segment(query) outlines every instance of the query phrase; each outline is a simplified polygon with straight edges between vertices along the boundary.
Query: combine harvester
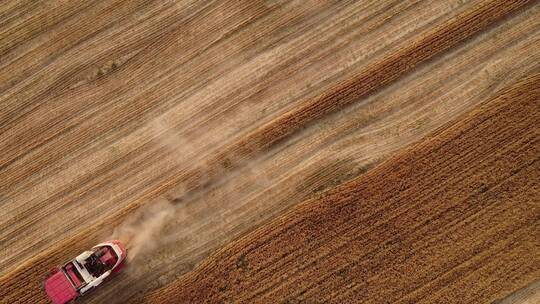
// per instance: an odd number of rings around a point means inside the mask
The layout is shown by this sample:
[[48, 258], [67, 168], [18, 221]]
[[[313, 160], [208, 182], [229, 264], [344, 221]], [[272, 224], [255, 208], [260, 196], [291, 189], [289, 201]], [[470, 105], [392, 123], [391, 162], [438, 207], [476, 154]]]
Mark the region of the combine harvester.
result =
[[86, 294], [101, 284], [113, 274], [118, 273], [123, 267], [127, 253], [123, 245], [118, 240], [113, 240], [94, 246], [90, 251], [86, 251], [82, 253], [74, 259], [68, 262], [61, 267], [56, 267], [51, 270], [51, 275], [45, 280], [44, 287], [46, 292], [50, 300], [55, 304], [63, 304], [73, 301], [77, 298]]

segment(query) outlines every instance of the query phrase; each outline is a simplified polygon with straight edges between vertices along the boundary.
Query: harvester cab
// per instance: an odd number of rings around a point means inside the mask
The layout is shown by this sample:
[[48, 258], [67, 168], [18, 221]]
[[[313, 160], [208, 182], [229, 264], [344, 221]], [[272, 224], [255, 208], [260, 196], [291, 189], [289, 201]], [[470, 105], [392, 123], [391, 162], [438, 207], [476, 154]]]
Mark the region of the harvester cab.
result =
[[127, 253], [123, 245], [118, 241], [114, 240], [94, 246], [91, 250], [83, 252], [75, 258], [62, 266], [55, 268], [52, 274], [45, 282], [45, 289], [49, 297], [54, 304], [62, 304], [71, 301], [80, 296], [84, 295], [98, 286], [112, 274], [116, 273], [122, 269]]

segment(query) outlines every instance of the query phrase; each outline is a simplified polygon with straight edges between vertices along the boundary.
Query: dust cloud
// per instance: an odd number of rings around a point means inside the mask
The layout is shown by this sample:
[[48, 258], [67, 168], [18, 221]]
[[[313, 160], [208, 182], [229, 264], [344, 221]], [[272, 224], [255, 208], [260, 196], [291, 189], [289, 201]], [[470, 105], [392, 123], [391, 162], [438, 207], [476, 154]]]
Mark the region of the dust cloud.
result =
[[133, 214], [129, 216], [118, 226], [114, 230], [111, 239], [117, 239], [122, 241], [129, 253], [129, 263], [137, 263], [139, 255], [154, 250], [159, 244], [160, 234], [166, 223], [174, 218], [176, 212], [174, 206], [163, 198], [154, 202], [146, 204], [141, 207]]
[[[229, 217], [235, 202], [241, 201], [244, 196], [267, 187], [272, 183], [263, 170], [257, 169], [257, 160], [247, 161], [230, 157], [230, 166], [235, 169], [209, 165], [206, 160], [218, 151], [209, 151], [207, 146], [215, 146], [225, 139], [220, 135], [232, 133], [237, 126], [226, 128], [222, 126], [218, 132], [207, 130], [194, 136], [178, 130], [172, 118], [162, 117], [151, 122], [147, 127], [159, 146], [168, 150], [170, 162], [177, 166], [179, 171], [197, 173], [196, 184], [182, 182], [157, 199], [148, 201], [127, 217], [115, 228], [109, 239], [117, 239], [124, 243], [128, 252], [127, 262], [131, 265], [129, 269], [136, 272], [145, 271], [156, 266], [157, 259], [149, 259], [150, 255], [160, 254], [160, 250], [175, 242], [179, 252], [184, 248], [194, 248], [215, 238], [217, 234], [222, 233], [229, 224]], [[200, 229], [211, 222], [212, 229]]]

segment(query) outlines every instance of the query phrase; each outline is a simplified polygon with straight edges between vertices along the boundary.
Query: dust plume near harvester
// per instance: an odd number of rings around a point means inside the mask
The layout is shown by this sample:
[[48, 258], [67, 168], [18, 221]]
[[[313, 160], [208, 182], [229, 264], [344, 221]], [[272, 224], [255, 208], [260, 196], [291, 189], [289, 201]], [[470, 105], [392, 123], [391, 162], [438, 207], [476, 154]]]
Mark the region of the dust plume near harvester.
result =
[[151, 251], [159, 246], [160, 234], [167, 222], [174, 218], [176, 212], [172, 204], [163, 199], [148, 203], [140, 207], [136, 212], [115, 228], [111, 237], [113, 239], [121, 239], [125, 244], [126, 248], [129, 252], [129, 264], [136, 264], [138, 260], [139, 256]]

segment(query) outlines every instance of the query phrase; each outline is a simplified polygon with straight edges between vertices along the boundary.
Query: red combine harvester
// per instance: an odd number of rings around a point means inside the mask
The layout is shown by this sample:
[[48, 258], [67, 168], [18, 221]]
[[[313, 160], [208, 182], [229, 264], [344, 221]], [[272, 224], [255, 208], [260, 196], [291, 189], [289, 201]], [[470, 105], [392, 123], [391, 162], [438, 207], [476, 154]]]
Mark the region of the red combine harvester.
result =
[[113, 240], [95, 246], [89, 251], [85, 251], [78, 256], [61, 267], [55, 267], [51, 272], [51, 274], [44, 283], [45, 290], [52, 303], [57, 304], [64, 304], [73, 301], [77, 298], [86, 294], [98, 286], [113, 274], [119, 272], [123, 267], [127, 253], [123, 245], [117, 240]]

